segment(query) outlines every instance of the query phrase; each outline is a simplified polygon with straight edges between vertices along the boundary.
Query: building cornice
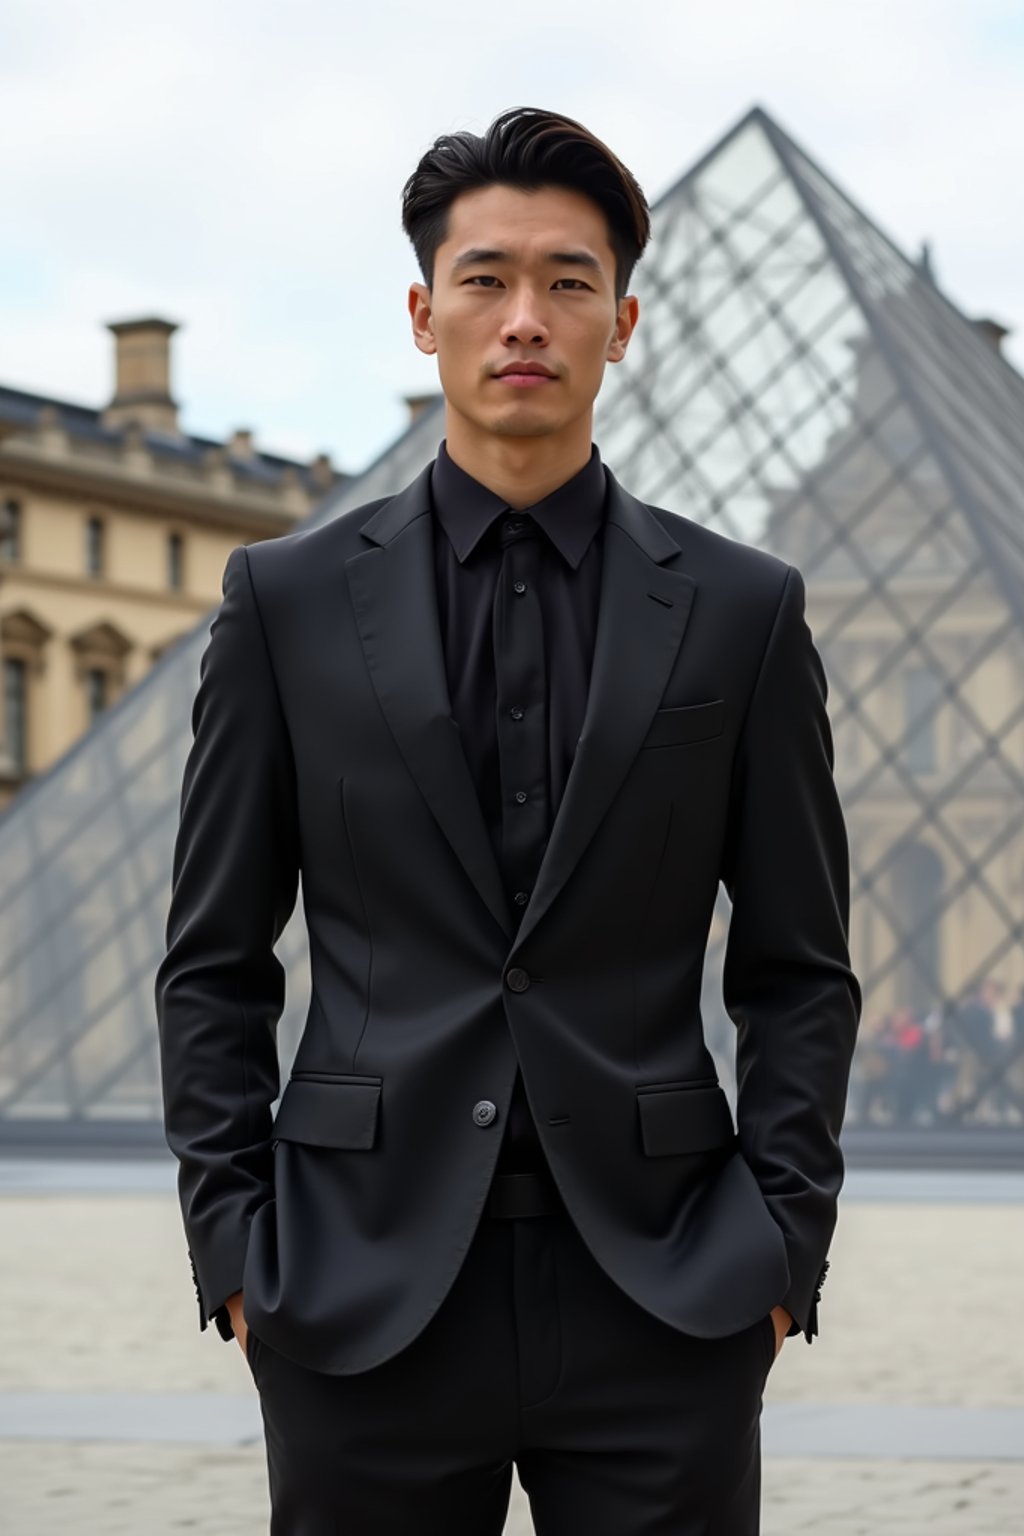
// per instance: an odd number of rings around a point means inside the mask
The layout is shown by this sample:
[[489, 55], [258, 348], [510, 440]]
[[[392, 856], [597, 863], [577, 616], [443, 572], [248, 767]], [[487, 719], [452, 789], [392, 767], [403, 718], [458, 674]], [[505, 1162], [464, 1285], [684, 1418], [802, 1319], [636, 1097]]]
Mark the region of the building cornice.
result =
[[[134, 514], [168, 518], [200, 526], [244, 530], [261, 529], [268, 538], [288, 531], [309, 512], [316, 502], [296, 486], [285, 510], [280, 495], [270, 496], [234, 490], [230, 494], [209, 484], [205, 477], [193, 483], [161, 477], [157, 471], [142, 472], [99, 462], [71, 453], [61, 459], [38, 449], [23, 437], [0, 442], [0, 477], [26, 488], [52, 492], [90, 504], [95, 502], [121, 507]], [[220, 472], [222, 480], [232, 478], [229, 466]]]

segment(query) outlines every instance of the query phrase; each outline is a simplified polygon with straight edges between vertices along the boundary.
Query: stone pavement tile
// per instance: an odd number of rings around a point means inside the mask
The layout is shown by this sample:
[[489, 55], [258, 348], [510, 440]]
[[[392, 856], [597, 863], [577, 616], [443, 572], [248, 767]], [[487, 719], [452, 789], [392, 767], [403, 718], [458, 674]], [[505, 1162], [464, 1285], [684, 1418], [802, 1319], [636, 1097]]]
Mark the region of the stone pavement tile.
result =
[[936, 1462], [916, 1460], [864, 1461], [848, 1458], [804, 1460], [775, 1458], [763, 1462], [763, 1536], [786, 1536], [805, 1531], [827, 1532], [827, 1536], [980, 1536], [984, 1533], [1015, 1536], [1024, 1531], [1024, 1462]]
[[252, 1536], [269, 1528], [269, 1507], [265, 1453], [262, 1446], [228, 1451], [122, 1444], [18, 1442], [0, 1444], [0, 1484], [3, 1488], [3, 1536], [141, 1536], [177, 1536], [188, 1531], [210, 1536]]

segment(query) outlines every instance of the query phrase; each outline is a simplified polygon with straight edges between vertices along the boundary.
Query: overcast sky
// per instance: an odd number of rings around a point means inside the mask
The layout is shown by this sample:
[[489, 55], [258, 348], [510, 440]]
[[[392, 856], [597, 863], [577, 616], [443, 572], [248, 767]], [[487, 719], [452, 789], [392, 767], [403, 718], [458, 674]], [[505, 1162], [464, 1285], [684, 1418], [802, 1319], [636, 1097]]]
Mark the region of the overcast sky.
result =
[[1014, 330], [1004, 350], [1024, 370], [1024, 3], [1020, 0], [726, 0], [492, 4], [332, 4], [325, 0], [184, 0], [159, 8], [112, 0], [4, 0], [0, 13], [0, 383], [100, 407], [112, 392], [112, 341], [104, 322], [156, 314], [175, 321], [173, 385], [185, 430], [218, 438], [248, 426], [265, 449], [306, 458], [328, 450], [340, 469], [356, 474], [382, 451], [408, 420], [403, 395], [437, 388], [436, 363], [414, 348], [405, 301], [409, 283], [420, 279], [399, 215], [400, 187], [437, 134], [467, 128], [480, 133], [498, 112], [518, 104], [551, 108], [578, 118], [611, 145], [638, 178], [651, 203], [754, 104], [762, 105], [910, 256], [929, 238], [938, 284], [969, 315], [989, 314]]

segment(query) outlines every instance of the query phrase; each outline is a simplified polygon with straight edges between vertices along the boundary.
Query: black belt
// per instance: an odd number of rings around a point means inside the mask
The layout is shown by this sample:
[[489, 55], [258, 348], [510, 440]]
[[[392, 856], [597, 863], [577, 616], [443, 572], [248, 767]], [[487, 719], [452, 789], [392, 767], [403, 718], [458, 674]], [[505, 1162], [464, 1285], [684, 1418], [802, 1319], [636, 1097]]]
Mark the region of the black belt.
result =
[[524, 1172], [522, 1173], [499, 1174], [494, 1177], [485, 1209], [489, 1216], [505, 1218], [551, 1214], [564, 1210], [563, 1202], [552, 1177], [547, 1173]]

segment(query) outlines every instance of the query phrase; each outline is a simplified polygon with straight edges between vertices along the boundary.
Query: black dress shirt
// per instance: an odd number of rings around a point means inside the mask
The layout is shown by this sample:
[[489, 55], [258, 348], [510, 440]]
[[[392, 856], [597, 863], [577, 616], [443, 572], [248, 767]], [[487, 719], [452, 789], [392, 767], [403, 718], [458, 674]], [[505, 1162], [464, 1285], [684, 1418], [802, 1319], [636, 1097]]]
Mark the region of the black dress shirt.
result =
[[[585, 467], [529, 508], [515, 509], [454, 462], [443, 439], [431, 472], [437, 600], [451, 706], [514, 914], [525, 908], [565, 786], [581, 730], [589, 686], [598, 611], [607, 480], [596, 444]], [[497, 1167], [500, 1173], [544, 1167], [543, 1154], [526, 1099], [520, 1071], [517, 1075]]]

